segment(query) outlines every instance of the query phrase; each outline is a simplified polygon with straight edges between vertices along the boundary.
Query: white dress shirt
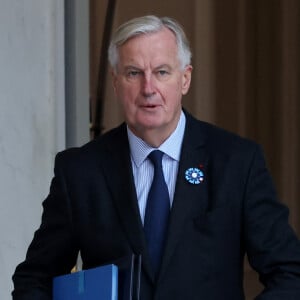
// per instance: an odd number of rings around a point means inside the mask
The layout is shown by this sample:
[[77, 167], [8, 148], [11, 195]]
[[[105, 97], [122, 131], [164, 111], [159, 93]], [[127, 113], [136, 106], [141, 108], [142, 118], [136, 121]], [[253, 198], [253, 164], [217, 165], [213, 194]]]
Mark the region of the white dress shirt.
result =
[[142, 222], [144, 222], [144, 218], [146, 206], [147, 198], [153, 178], [154, 168], [148, 157], [149, 154], [154, 150], [159, 150], [164, 152], [162, 160], [163, 171], [166, 183], [167, 184], [170, 198], [170, 205], [172, 205], [173, 201], [178, 170], [180, 156], [185, 127], [186, 119], [184, 114], [182, 111], [179, 121], [175, 130], [165, 142], [157, 148], [153, 148], [140, 138], [134, 135], [131, 130], [127, 127], [128, 136], [130, 149], [134, 180], [137, 196], [140, 213]]

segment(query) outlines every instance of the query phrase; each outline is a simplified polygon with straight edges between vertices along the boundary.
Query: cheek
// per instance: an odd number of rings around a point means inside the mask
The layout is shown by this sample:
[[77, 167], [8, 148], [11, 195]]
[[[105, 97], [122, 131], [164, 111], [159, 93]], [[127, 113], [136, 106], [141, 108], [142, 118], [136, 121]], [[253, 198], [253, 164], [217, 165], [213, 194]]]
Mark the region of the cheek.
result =
[[174, 103], [174, 104], [181, 101], [182, 93], [182, 91], [181, 82], [177, 81], [177, 82], [170, 84], [164, 86], [160, 88], [160, 92], [165, 101], [170, 103]]
[[127, 102], [129, 103], [134, 102], [136, 97], [137, 97], [139, 90], [137, 85], [135, 84], [130, 84], [125, 82], [118, 85], [116, 89], [117, 93], [116, 93], [118, 98], [123, 102]]
[[121, 106], [123, 111], [128, 118], [128, 115], [132, 115], [134, 113], [136, 105], [135, 106], [137, 96], [135, 90], [129, 87], [126, 87], [122, 86], [124, 87], [119, 87], [117, 90], [117, 98]]

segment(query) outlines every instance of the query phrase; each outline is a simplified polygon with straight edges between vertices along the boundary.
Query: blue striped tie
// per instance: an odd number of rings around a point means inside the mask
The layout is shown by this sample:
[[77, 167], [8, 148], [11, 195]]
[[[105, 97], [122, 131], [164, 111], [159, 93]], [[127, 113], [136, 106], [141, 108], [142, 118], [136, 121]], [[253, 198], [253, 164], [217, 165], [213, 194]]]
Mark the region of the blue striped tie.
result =
[[166, 234], [167, 227], [168, 223], [168, 218], [170, 210], [170, 202], [168, 190], [164, 177], [162, 167], [162, 160], [163, 152], [158, 150], [154, 150], [149, 154], [149, 158], [153, 164], [154, 168], [154, 173], [153, 180], [148, 196], [145, 215], [144, 224], [144, 230], [151, 261], [156, 275], [157, 275], [160, 267], [161, 259], [163, 251]]

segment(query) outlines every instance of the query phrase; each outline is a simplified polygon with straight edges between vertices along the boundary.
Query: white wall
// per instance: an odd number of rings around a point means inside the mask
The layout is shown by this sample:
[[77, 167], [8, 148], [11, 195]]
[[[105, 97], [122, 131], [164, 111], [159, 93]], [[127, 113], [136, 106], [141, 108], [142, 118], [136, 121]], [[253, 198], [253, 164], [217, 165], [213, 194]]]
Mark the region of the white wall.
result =
[[10, 293], [12, 288], [11, 277], [16, 265], [24, 259], [26, 250], [35, 230], [40, 223], [41, 203], [47, 194], [53, 171], [53, 160], [55, 153], [65, 147], [64, 53], [64, 1], [58, 0], [0, 0], [0, 193], [0, 299], [4, 300], [11, 299]]

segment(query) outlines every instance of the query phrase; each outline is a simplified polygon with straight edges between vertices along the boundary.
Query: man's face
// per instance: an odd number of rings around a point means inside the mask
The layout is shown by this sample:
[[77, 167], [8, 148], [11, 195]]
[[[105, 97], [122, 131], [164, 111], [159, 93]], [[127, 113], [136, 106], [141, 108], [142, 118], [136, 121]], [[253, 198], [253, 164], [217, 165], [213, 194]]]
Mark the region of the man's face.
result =
[[156, 33], [140, 35], [129, 40], [119, 48], [119, 59], [116, 70], [113, 74], [113, 84], [116, 95], [122, 106], [126, 121], [129, 127], [136, 135], [149, 142], [148, 136], [158, 136], [161, 144], [175, 129], [181, 113], [181, 103], [182, 95], [187, 94], [190, 84], [192, 67], [188, 66], [182, 70], [178, 57], [175, 36], [169, 29], [164, 29]]

